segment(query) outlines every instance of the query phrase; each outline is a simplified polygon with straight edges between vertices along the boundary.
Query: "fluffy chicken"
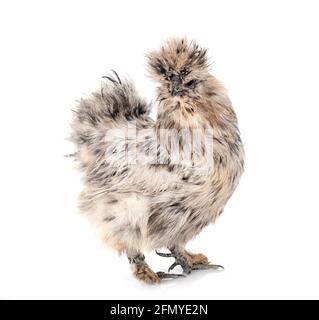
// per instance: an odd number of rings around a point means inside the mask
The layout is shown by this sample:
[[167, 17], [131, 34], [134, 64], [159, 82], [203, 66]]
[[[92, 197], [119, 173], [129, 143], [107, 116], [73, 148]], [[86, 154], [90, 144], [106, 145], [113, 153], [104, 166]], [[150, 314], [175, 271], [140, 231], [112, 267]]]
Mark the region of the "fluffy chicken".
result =
[[[185, 276], [193, 270], [223, 268], [209, 262], [206, 256], [189, 252], [185, 248], [187, 242], [194, 238], [205, 227], [214, 222], [223, 211], [225, 205], [237, 186], [244, 167], [244, 153], [234, 110], [225, 90], [219, 81], [209, 73], [207, 50], [198, 46], [194, 41], [190, 42], [183, 38], [169, 40], [157, 51], [152, 51], [147, 55], [150, 74], [159, 84], [157, 97], [158, 111], [156, 122], [150, 116], [151, 106], [138, 95], [131, 81], [119, 77], [115, 71], [112, 76], [107, 76], [101, 90], [94, 92], [90, 97], [81, 99], [74, 111], [71, 139], [76, 146], [75, 159], [83, 173], [83, 183], [84, 187], [79, 200], [79, 208], [92, 222], [105, 242], [116, 251], [126, 254], [132, 267], [135, 277], [147, 283], [159, 283], [161, 279]], [[178, 265], [182, 266], [183, 274], [176, 274], [153, 271], [146, 262], [144, 253], [154, 250], [161, 256], [175, 258], [175, 263], [169, 268], [169, 272]], [[163, 248], [168, 249], [170, 253], [157, 252]]]

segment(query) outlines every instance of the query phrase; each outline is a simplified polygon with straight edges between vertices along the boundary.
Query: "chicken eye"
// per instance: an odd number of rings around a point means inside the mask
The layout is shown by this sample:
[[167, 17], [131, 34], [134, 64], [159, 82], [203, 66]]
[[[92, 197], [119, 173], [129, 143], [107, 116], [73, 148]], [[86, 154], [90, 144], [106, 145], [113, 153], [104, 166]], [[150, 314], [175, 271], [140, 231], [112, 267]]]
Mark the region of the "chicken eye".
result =
[[186, 86], [192, 88], [190, 87], [194, 88], [196, 84], [196, 81], [195, 80], [191, 80], [185, 84]]

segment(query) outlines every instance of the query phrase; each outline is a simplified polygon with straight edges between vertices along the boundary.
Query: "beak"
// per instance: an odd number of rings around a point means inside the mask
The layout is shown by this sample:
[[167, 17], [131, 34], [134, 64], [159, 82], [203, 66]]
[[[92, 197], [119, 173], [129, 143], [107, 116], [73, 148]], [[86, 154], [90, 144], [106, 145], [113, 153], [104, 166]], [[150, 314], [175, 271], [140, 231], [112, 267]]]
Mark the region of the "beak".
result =
[[174, 75], [171, 80], [171, 92], [172, 96], [176, 96], [181, 95], [181, 80], [179, 76], [175, 75]]

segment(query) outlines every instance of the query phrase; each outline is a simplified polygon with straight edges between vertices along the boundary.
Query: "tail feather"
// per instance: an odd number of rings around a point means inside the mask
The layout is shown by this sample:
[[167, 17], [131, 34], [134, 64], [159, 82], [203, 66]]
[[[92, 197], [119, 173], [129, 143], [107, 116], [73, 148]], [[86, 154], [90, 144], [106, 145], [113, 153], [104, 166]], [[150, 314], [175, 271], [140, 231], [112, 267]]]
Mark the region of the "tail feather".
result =
[[77, 144], [90, 144], [92, 139], [96, 139], [101, 129], [109, 128], [113, 123], [125, 121], [140, 120], [145, 120], [149, 117], [150, 109], [150, 105], [144, 100], [140, 98], [132, 82], [126, 79], [122, 80], [115, 71], [113, 71], [114, 75], [106, 76], [102, 77], [108, 80], [102, 87], [100, 91], [93, 92], [90, 97], [81, 99], [75, 110], [73, 110], [74, 116], [72, 127], [73, 131], [70, 139]]

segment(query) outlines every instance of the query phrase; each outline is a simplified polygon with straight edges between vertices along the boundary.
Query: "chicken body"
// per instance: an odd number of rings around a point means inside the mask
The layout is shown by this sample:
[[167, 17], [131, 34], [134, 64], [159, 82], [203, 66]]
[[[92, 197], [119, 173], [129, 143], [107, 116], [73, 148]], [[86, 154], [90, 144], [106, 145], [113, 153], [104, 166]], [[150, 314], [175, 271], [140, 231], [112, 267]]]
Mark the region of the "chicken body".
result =
[[224, 88], [208, 71], [206, 50], [200, 48], [194, 43], [189, 43], [184, 39], [172, 39], [160, 49], [149, 54], [149, 66], [151, 74], [160, 84], [158, 91], [159, 110], [156, 122], [149, 116], [150, 106], [139, 97], [131, 82], [119, 79], [117, 75], [110, 77], [100, 92], [94, 92], [90, 98], [82, 99], [77, 107], [72, 125], [72, 140], [77, 146], [76, 158], [83, 172], [84, 189], [80, 197], [80, 208], [90, 219], [105, 242], [116, 250], [127, 254], [134, 268], [134, 275], [145, 282], [159, 282], [161, 278], [170, 276], [163, 273], [154, 273], [146, 263], [142, 253], [167, 247], [187, 274], [193, 269], [204, 269], [211, 266], [205, 256], [191, 254], [185, 250], [186, 243], [197, 235], [204, 227], [213, 222], [222, 212], [227, 201], [234, 191], [242, 174], [244, 152], [238, 129], [236, 116]]

